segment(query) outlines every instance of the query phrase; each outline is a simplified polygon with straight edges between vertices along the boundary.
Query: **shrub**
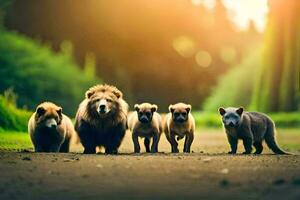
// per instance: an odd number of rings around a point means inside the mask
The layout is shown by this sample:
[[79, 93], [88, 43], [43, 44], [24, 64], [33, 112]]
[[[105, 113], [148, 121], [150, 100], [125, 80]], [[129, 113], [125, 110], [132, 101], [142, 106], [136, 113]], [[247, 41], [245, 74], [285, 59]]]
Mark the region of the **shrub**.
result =
[[194, 112], [193, 115], [195, 117], [196, 127], [205, 127], [220, 128], [222, 127], [220, 115], [214, 113], [204, 112]]
[[6, 98], [2, 95], [0, 95], [0, 130], [2, 129], [7, 130], [11, 130], [27, 132], [27, 124], [30, 117], [32, 113], [26, 110], [17, 109], [17, 107], [12, 103], [14, 102], [9, 102], [7, 98]]
[[89, 73], [87, 73], [82, 70], [73, 62], [72, 55], [72, 47], [70, 43], [63, 43], [61, 52], [56, 53], [52, 51], [50, 47], [44, 46], [33, 40], [15, 33], [0, 31], [0, 78], [0, 93], [12, 87], [19, 97], [17, 101], [17, 106], [24, 106], [24, 105], [30, 109], [34, 109], [40, 103], [44, 101], [52, 101], [62, 106], [65, 113], [73, 115], [79, 103], [84, 96], [84, 91], [91, 86], [99, 82], [99, 80]]
[[206, 111], [213, 112], [217, 112], [217, 109], [221, 106], [227, 107], [234, 106], [236, 107], [241, 106], [248, 107], [251, 102], [251, 97], [253, 92], [255, 77], [255, 70], [259, 67], [260, 57], [260, 51], [257, 51], [251, 55], [243, 60], [242, 63], [234, 67], [219, 79], [217, 86], [212, 90], [211, 96], [206, 99], [202, 108]]
[[274, 121], [276, 125], [276, 127], [293, 128], [300, 127], [300, 113], [293, 112], [291, 113], [285, 113], [281, 112], [283, 113], [278, 113], [270, 114], [270, 116]]

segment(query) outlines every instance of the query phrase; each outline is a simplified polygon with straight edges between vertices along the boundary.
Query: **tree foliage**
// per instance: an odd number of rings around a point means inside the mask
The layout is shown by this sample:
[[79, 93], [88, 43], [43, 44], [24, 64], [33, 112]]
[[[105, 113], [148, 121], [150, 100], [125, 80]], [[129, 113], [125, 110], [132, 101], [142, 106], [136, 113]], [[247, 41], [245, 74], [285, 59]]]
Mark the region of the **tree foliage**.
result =
[[260, 62], [261, 58], [260, 55], [261, 53], [260, 48], [255, 48], [256, 50], [252, 54], [248, 56], [239, 64], [234, 67], [225, 74], [221, 76], [216, 87], [212, 90], [211, 94], [213, 94], [208, 98], [207, 98], [203, 106], [205, 111], [209, 111], [216, 112], [218, 108], [222, 106], [225, 107], [234, 107], [243, 106], [247, 108], [251, 102], [251, 97], [253, 93], [253, 88], [255, 81], [255, 75], [256, 71], [260, 68]]
[[12, 0], [0, 0], [0, 28], [4, 27], [3, 26], [3, 22], [6, 10], [9, 6], [10, 4], [11, 6]]

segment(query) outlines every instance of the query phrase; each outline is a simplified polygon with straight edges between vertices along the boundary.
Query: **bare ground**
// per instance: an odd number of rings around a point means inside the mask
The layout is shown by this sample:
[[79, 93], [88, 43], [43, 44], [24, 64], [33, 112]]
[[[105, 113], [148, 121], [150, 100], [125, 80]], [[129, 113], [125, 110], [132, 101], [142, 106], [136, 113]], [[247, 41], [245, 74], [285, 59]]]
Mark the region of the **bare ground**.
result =
[[[263, 155], [258, 156], [252, 155], [227, 155], [228, 145], [225, 137], [220, 130], [200, 130], [201, 134], [196, 134], [195, 141], [192, 148], [195, 153], [187, 154], [169, 154], [170, 147], [163, 135], [159, 148], [162, 152], [155, 155], [143, 153], [139, 154], [132, 154], [133, 146], [128, 133], [120, 149], [120, 154], [115, 156], [101, 154], [93, 155], [83, 155], [79, 153], [82, 149], [79, 145], [71, 147], [74, 153], [64, 154], [42, 154], [26, 152], [0, 152], [0, 199], [23, 199], [47, 199], [51, 200], [60, 199], [147, 199], [151, 200], [160, 199], [270, 199], [300, 199], [300, 155], [278, 156], [272, 155], [266, 147]], [[291, 143], [300, 144], [300, 135], [291, 135], [280, 136], [278, 140], [280, 144]], [[238, 150], [243, 150], [241, 145]]]

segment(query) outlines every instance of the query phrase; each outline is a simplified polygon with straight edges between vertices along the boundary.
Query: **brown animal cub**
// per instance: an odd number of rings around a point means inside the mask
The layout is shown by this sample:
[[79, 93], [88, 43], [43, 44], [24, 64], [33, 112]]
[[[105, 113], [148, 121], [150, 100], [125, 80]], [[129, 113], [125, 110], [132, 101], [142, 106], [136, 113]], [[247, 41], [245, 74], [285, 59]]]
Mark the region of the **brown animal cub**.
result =
[[[162, 131], [161, 116], [156, 112], [157, 110], [157, 105], [153, 104], [145, 103], [141, 103], [143, 104], [136, 104], [134, 107], [136, 112], [133, 112], [129, 117], [128, 122], [128, 126], [129, 128], [132, 132], [132, 138], [134, 145], [134, 150], [135, 154], [140, 152], [140, 147], [138, 139], [138, 137], [146, 138], [144, 140], [144, 144], [147, 152], [155, 153], [158, 152], [158, 145], [160, 138], [161, 133]], [[150, 148], [150, 143], [151, 137], [153, 141], [152, 140], [151, 151]]]
[[230, 144], [231, 150], [228, 154], [235, 154], [237, 150], [238, 139], [242, 139], [245, 150], [244, 154], [250, 154], [252, 151], [252, 145], [256, 148], [255, 154], [261, 154], [263, 150], [263, 146], [262, 143], [264, 139], [268, 146], [275, 154], [288, 154], [280, 149], [276, 143], [275, 134], [275, 125], [273, 121], [266, 115], [262, 113], [256, 112], [244, 112], [244, 109], [242, 107], [238, 108], [224, 108], [220, 107], [219, 111], [222, 117], [222, 121], [227, 135], [228, 140]]
[[[191, 113], [191, 105], [182, 103], [177, 103], [177, 104], [169, 106], [169, 110], [170, 112], [166, 115], [164, 125], [164, 131], [167, 139], [170, 143], [172, 148], [172, 153], [177, 153], [179, 152], [178, 148], [178, 144], [177, 142], [179, 140], [185, 137], [184, 147], [183, 152], [185, 152], [189, 153], [190, 151], [191, 145], [194, 139], [195, 121]], [[176, 140], [175, 138], [177, 135], [177, 141]]]
[[69, 152], [70, 141], [73, 136], [75, 136], [75, 131], [72, 123], [70, 119], [66, 115], [62, 114], [62, 108], [50, 102], [44, 102], [38, 106], [36, 110], [31, 117], [28, 123], [28, 131], [29, 133], [36, 152]]

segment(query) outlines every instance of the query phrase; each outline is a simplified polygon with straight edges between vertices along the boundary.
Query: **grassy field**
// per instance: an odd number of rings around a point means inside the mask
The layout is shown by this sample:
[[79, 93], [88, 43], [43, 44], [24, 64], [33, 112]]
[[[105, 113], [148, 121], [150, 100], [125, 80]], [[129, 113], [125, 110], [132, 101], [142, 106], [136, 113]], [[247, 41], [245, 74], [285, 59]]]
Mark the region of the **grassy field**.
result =
[[24, 149], [32, 149], [32, 145], [28, 134], [25, 132], [6, 131], [1, 131], [0, 134], [0, 149], [3, 150], [9, 150], [14, 151], [14, 150], [18, 151]]
[[[225, 135], [222, 129], [212, 128], [201, 128], [197, 130], [195, 140], [193, 146], [195, 152], [199, 151], [208, 150], [205, 152], [211, 153], [225, 151], [227, 151], [228, 145]], [[29, 135], [25, 132], [5, 131], [1, 130], [0, 133], [0, 151], [21, 151], [25, 149], [28, 150], [33, 150]], [[300, 129], [296, 128], [292, 128], [290, 129], [278, 129], [277, 138], [278, 142], [283, 149], [293, 152], [300, 152]], [[128, 132], [120, 149], [126, 152], [132, 152], [132, 142]], [[161, 142], [160, 146], [163, 151], [169, 151], [169, 147], [166, 141], [164, 136], [162, 136]], [[83, 150], [80, 147], [76, 147], [74, 151], [79, 151]], [[181, 141], [178, 145], [183, 145]]]

